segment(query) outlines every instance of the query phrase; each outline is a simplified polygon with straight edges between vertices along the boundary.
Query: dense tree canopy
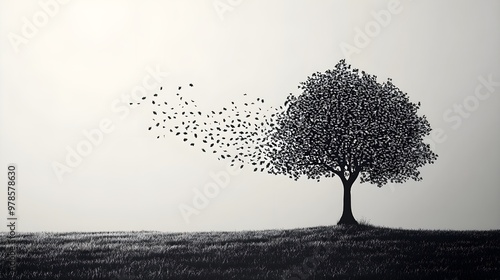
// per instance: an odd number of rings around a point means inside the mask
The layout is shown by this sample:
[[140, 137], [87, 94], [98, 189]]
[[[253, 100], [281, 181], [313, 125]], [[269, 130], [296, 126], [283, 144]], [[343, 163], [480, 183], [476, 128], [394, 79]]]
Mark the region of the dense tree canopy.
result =
[[270, 172], [277, 174], [285, 174], [295, 179], [303, 175], [315, 179], [338, 176], [344, 181], [360, 175], [361, 182], [369, 182], [381, 186], [389, 182], [401, 183], [409, 179], [422, 180], [418, 168], [428, 163], [432, 163], [437, 157], [423, 141], [424, 137], [432, 130], [425, 116], [416, 115], [420, 105], [410, 102], [408, 96], [395, 86], [390, 79], [384, 83], [378, 83], [375, 76], [353, 69], [342, 59], [333, 70], [329, 70], [324, 73], [315, 73], [299, 86], [304, 92], [298, 96], [290, 94], [285, 103], [285, 109], [276, 118], [274, 126], [268, 132], [268, 143], [265, 147], [264, 152], [270, 160]]

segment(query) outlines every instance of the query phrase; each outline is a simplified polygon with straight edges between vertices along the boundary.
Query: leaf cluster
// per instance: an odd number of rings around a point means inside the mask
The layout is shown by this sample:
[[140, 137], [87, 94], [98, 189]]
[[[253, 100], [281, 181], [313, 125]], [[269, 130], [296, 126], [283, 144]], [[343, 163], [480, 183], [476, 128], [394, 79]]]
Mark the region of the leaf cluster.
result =
[[355, 179], [359, 174], [362, 182], [369, 182], [381, 186], [389, 182], [401, 183], [409, 179], [421, 180], [419, 168], [436, 160], [437, 156], [423, 140], [432, 130], [426, 118], [417, 114], [420, 104], [411, 103], [407, 94], [394, 85], [390, 79], [383, 83], [377, 82], [377, 77], [355, 69], [341, 60], [334, 68], [323, 73], [318, 72], [313, 74], [300, 84], [301, 94], [297, 96], [291, 94], [286, 98], [284, 110], [278, 114], [267, 134], [268, 142], [263, 151], [270, 160], [270, 173], [287, 175], [294, 179], [304, 176], [318, 180], [323, 177], [339, 176], [343, 181]]

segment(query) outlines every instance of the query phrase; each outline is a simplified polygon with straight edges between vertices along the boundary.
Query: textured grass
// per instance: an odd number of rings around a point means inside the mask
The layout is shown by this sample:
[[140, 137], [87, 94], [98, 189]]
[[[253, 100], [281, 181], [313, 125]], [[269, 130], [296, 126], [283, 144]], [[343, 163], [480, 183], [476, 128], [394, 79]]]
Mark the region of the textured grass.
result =
[[[336, 226], [303, 229], [239, 232], [171, 233], [149, 232], [45, 233], [22, 233], [13, 241], [17, 261], [15, 274], [6, 275], [8, 268], [5, 262], [2, 263], [2, 279], [201, 279], [403, 279], [500, 279], [500, 231], [430, 231], [402, 230], [361, 226], [355, 227]], [[2, 260], [6, 260], [6, 252], [13, 250], [4, 233], [0, 242]]]

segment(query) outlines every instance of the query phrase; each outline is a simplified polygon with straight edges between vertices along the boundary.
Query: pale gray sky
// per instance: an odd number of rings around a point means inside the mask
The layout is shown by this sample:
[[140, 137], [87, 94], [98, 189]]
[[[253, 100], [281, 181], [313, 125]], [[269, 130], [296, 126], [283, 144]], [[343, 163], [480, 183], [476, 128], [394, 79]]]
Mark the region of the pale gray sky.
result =
[[[436, 163], [422, 169], [423, 181], [382, 187], [357, 183], [353, 188], [353, 213], [358, 220], [365, 219], [376, 225], [392, 227], [437, 229], [500, 229], [500, 131], [500, 29], [500, 1], [488, 1], [263, 1], [210, 0], [204, 1], [65, 1], [8, 1], [0, 0], [0, 165], [2, 182], [6, 182], [7, 165], [14, 162], [18, 168], [18, 226], [21, 231], [161, 230], [166, 231], [233, 230], [307, 227], [336, 224], [342, 212], [342, 187], [339, 178], [317, 181], [300, 180], [296, 182], [285, 177], [252, 172], [249, 168], [230, 176], [227, 185], [186, 222], [179, 208], [180, 204], [193, 207], [194, 189], [202, 191], [206, 185], [217, 183], [210, 174], [224, 172], [228, 163], [194, 149], [173, 136], [158, 140], [146, 130], [151, 115], [148, 108], [129, 109], [121, 100], [143, 90], [152, 95], [162, 85], [165, 93], [173, 93], [175, 88], [192, 82], [196, 85], [184, 93], [207, 110], [219, 108], [247, 93], [249, 98], [265, 97], [268, 106], [280, 105], [290, 91], [297, 93], [297, 85], [313, 72], [331, 69], [342, 57], [355, 67], [376, 75], [381, 82], [389, 77], [416, 102], [422, 102], [421, 112], [426, 115], [437, 134], [431, 139], [440, 158]], [[68, 147], [74, 150], [86, 140], [83, 132], [98, 129], [101, 122], [105, 132], [101, 141], [91, 145], [92, 151], [59, 179], [53, 168], [54, 162], [67, 165]], [[0, 193], [0, 217], [6, 217], [6, 190]]]

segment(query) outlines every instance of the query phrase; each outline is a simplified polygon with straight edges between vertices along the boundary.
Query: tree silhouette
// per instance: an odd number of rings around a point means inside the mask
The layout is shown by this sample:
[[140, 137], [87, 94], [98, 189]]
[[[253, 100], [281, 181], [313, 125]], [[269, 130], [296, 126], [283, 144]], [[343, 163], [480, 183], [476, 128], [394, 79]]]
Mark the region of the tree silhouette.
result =
[[[249, 99], [246, 93], [238, 102], [232, 101], [222, 108], [205, 111], [197, 106], [195, 101], [180, 93], [182, 86], [177, 87], [176, 93], [155, 93], [152, 97], [142, 96], [141, 101], [151, 100], [152, 121], [148, 129], [159, 139], [169, 133], [194, 147], [200, 147], [202, 152], [216, 155], [219, 160], [230, 160], [232, 165], [238, 164], [240, 168], [250, 166], [254, 172], [268, 172], [272, 174], [284, 174], [296, 180], [302, 176], [317, 180], [337, 176], [341, 179], [344, 188], [343, 211], [339, 224], [357, 224], [351, 210], [351, 187], [359, 176], [361, 183], [370, 182], [380, 187], [389, 182], [400, 183], [413, 179], [418, 181], [422, 179], [418, 169], [428, 163], [433, 163], [438, 157], [422, 139], [432, 130], [425, 116], [416, 115], [420, 105], [410, 102], [408, 96], [393, 84], [391, 79], [381, 84], [376, 81], [377, 77], [353, 69], [342, 60], [334, 68], [323, 73], [315, 73], [298, 87], [304, 91], [298, 96], [289, 94], [283, 106], [263, 108], [264, 98]], [[129, 106], [142, 105], [139, 101]], [[195, 86], [190, 82], [189, 89]]]
[[428, 163], [433, 163], [438, 157], [422, 139], [432, 130], [425, 116], [416, 115], [420, 105], [410, 102], [409, 97], [393, 84], [391, 79], [381, 84], [376, 81], [378, 77], [353, 69], [342, 60], [334, 68], [323, 73], [315, 73], [298, 87], [304, 91], [298, 96], [290, 94], [286, 100], [283, 111], [279, 112], [267, 131], [267, 142], [258, 146], [260, 158], [265, 154], [267, 170], [273, 174], [284, 174], [296, 180], [301, 176], [316, 179], [338, 176], [342, 182], [344, 191], [342, 217], [337, 224], [357, 224], [351, 210], [351, 188], [356, 179], [360, 176], [360, 181], [372, 183], [380, 187], [389, 182], [401, 183], [411, 179], [418, 181], [422, 179], [418, 169]]

